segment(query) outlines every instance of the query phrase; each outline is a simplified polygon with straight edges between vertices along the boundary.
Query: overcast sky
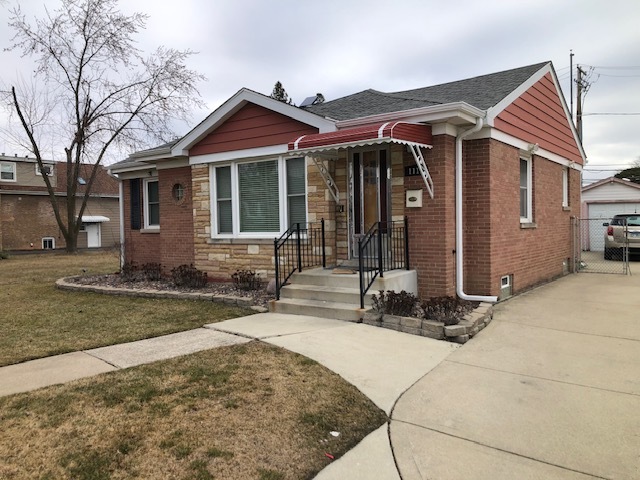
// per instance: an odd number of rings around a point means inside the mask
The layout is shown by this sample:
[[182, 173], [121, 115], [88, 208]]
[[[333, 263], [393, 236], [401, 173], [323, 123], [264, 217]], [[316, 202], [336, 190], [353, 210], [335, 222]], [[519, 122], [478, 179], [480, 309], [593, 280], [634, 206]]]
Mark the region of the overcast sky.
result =
[[[491, 0], [483, 2], [463, 0], [448, 2], [425, 0], [328, 0], [311, 2], [303, 0], [183, 0], [179, 2], [160, 0], [139, 0], [120, 4], [125, 12], [139, 11], [150, 15], [146, 29], [138, 38], [142, 49], [149, 51], [160, 45], [198, 51], [189, 64], [208, 78], [199, 88], [209, 110], [194, 113], [194, 125], [243, 86], [269, 95], [278, 79], [296, 104], [319, 91], [329, 100], [369, 88], [385, 91], [396, 91], [458, 80], [549, 60], [553, 62], [569, 104], [569, 51], [574, 50], [574, 68], [577, 63], [590, 73], [591, 85], [584, 102], [584, 144], [589, 163], [584, 176], [586, 181], [611, 175], [640, 157], [640, 1]], [[29, 76], [29, 65], [14, 52], [1, 51], [2, 80], [9, 84], [19, 71]], [[57, 6], [58, 0], [20, 0], [20, 6], [29, 16]], [[0, 42], [2, 47], [8, 46], [12, 34], [6, 26], [8, 0], [0, 0]], [[0, 140], [0, 150], [11, 152], [13, 147]]]

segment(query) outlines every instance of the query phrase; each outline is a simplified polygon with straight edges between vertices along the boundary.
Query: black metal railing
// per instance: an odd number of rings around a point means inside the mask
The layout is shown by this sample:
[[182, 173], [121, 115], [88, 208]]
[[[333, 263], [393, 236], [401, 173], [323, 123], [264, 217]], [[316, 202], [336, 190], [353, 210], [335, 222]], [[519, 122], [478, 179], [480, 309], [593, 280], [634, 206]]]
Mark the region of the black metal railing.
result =
[[301, 272], [303, 268], [318, 266], [326, 267], [325, 228], [325, 222], [323, 218], [321, 221], [304, 224], [297, 223], [292, 226], [280, 237], [274, 240], [275, 264], [276, 299], [280, 300], [280, 290], [296, 270]]
[[408, 221], [406, 216], [403, 221], [389, 222], [378, 222], [373, 225], [366, 234], [359, 239], [358, 250], [359, 258], [360, 294], [360, 307], [364, 309], [364, 299], [367, 292], [378, 276], [383, 277], [385, 271], [400, 269], [409, 269]]

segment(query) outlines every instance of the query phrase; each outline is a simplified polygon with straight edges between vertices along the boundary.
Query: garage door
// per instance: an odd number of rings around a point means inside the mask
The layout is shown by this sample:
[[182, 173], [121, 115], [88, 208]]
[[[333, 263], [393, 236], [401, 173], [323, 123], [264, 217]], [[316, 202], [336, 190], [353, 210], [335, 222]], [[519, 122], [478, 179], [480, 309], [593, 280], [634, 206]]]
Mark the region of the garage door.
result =
[[[589, 249], [592, 251], [604, 251], [604, 233], [606, 229], [602, 224], [609, 221], [615, 214], [630, 213], [640, 213], [640, 203], [617, 203], [613, 204], [610, 203], [606, 204], [589, 204], [588, 212], [589, 226]], [[603, 221], [594, 221], [597, 219]]]

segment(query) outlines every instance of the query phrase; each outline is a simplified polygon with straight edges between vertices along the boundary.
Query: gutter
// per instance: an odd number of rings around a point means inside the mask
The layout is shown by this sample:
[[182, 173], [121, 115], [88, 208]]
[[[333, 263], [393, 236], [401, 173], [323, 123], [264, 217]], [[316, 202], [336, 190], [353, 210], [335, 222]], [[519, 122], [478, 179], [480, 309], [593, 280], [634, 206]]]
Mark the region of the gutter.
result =
[[463, 139], [474, 133], [478, 132], [484, 125], [484, 121], [483, 117], [477, 117], [475, 126], [458, 134], [456, 138], [455, 158], [456, 180], [455, 186], [456, 200], [455, 204], [456, 246], [456, 292], [458, 297], [464, 300], [471, 301], [497, 303], [497, 296], [483, 296], [466, 294], [463, 290], [464, 269], [463, 230], [463, 223], [462, 206], [463, 202], [462, 191], [463, 184], [462, 179], [462, 143]]

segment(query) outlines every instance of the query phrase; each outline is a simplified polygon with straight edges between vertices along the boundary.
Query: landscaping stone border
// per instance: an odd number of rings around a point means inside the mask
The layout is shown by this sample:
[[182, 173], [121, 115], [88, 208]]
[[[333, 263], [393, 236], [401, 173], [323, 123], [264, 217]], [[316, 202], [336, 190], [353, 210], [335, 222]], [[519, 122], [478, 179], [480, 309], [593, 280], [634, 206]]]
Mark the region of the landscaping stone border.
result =
[[415, 335], [423, 336], [440, 340], [446, 340], [461, 344], [465, 343], [488, 325], [493, 318], [493, 307], [491, 303], [483, 302], [471, 312], [465, 316], [457, 325], [446, 326], [441, 322], [413, 317], [403, 317], [378, 313], [371, 311], [366, 312], [363, 319], [363, 323], [370, 325], [394, 330]]
[[253, 305], [252, 299], [244, 297], [229, 295], [222, 295], [213, 293], [191, 292], [185, 292], [165, 290], [148, 289], [136, 289], [117, 287], [94, 285], [85, 285], [68, 281], [78, 277], [67, 277], [56, 280], [55, 284], [56, 288], [63, 290], [80, 291], [88, 291], [96, 293], [137, 297], [191, 300], [201, 300], [249, 308], [259, 313], [264, 313], [269, 310], [265, 307]]

